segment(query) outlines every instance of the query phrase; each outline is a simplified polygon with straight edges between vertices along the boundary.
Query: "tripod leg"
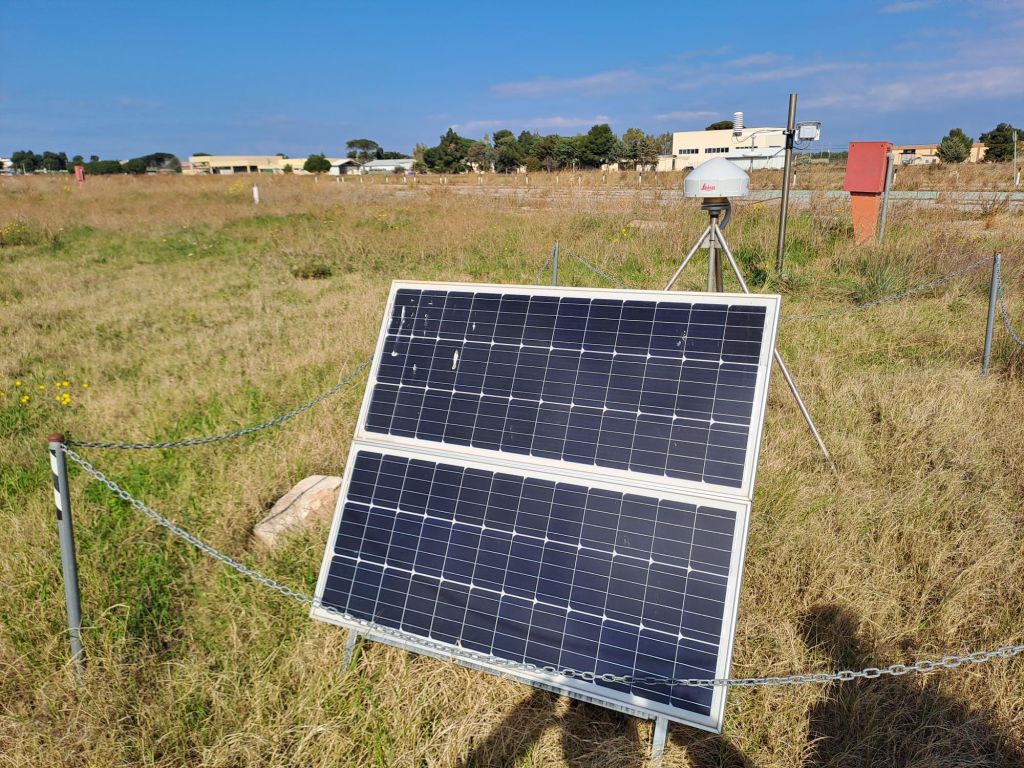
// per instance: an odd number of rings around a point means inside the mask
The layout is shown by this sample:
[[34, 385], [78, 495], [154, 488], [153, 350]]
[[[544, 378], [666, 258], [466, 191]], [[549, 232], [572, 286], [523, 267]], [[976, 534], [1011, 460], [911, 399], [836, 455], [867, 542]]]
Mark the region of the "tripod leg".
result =
[[664, 290], [668, 291], [672, 288], [681, 275], [688, 263], [699, 249], [704, 242], [705, 238], [711, 233], [711, 228], [709, 225], [704, 231], [696, 243], [691, 249], [679, 267], [665, 286]]
[[[824, 456], [835, 469], [835, 465], [815, 425], [811, 416], [804, 403], [796, 385], [780, 353], [773, 349], [774, 358], [780, 369], [788, 386], [792, 393], [807, 425]], [[728, 245], [720, 229], [716, 228], [718, 241], [728, 258], [732, 269], [739, 282], [744, 293], [749, 294], [751, 293], [747, 285]]]

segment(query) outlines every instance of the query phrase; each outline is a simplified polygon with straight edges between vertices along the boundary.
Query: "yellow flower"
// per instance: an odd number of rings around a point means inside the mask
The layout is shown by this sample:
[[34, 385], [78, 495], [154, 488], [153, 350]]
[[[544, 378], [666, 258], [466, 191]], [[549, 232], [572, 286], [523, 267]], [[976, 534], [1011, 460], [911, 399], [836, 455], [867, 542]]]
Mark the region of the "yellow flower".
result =
[[67, 380], [63, 380], [61, 384], [62, 387], [67, 388], [69, 387], [69, 383]]
[[38, 388], [40, 391], [44, 391], [46, 387], [46, 385], [44, 384], [40, 384], [39, 383]]
[[28, 404], [30, 400], [30, 396], [26, 394], [21, 396], [20, 401], [23, 404]]
[[22, 382], [20, 380], [16, 380], [15, 382], [15, 386], [17, 387], [21, 387], [22, 386]]
[[83, 389], [87, 389], [89, 388], [89, 384], [87, 383], [83, 383], [82, 386]]

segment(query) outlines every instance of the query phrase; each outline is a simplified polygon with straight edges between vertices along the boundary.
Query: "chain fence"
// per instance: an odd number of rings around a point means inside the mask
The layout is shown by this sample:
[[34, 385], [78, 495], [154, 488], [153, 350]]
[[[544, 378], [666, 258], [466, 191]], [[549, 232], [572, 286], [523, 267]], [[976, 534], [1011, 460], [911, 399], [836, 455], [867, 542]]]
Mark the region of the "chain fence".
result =
[[[804, 321], [838, 316], [855, 313], [889, 303], [898, 301], [952, 281], [987, 264], [991, 264], [993, 257], [985, 256], [953, 272], [930, 281], [916, 285], [903, 291], [887, 295], [869, 302], [808, 315], [786, 315], [781, 320], [790, 321]], [[568, 254], [589, 271], [615, 286], [628, 289], [632, 287], [605, 272], [575, 254]], [[1008, 319], [1008, 315], [1004, 312], [1004, 324]], [[1017, 339], [1020, 338], [1011, 330], [1011, 334]]]
[[816, 672], [777, 676], [725, 678], [675, 678], [598, 673], [563, 667], [537, 665], [505, 659], [466, 648], [454, 649], [448, 645], [355, 617], [261, 573], [201, 540], [170, 519], [160, 514], [134, 496], [69, 447], [63, 444], [60, 449], [90, 476], [131, 506], [198, 550], [263, 586], [308, 607], [322, 610], [336, 617], [361, 634], [390, 637], [411, 645], [429, 650], [452, 660], [463, 659], [510, 671], [551, 674], [592, 683], [675, 687], [679, 686], [703, 688], [732, 687], [760, 687], [831, 683], [937, 671], [982, 663], [997, 659], [1010, 659], [1024, 654], [1024, 645], [1005, 645], [991, 650], [979, 651], [959, 656], [953, 655], [879, 667], [831, 672]]
[[1006, 331], [1016, 345], [1024, 347], [1024, 337], [1014, 329], [1007, 305], [1004, 290], [1003, 278], [1000, 270], [998, 277], [998, 289], [997, 298], [998, 306], [1002, 321]]
[[231, 432], [203, 437], [188, 438], [180, 440], [154, 443], [104, 442], [75, 440], [71, 439], [67, 440], [68, 445], [83, 448], [133, 450], [164, 449], [206, 445], [239, 438], [273, 427], [278, 426], [313, 408], [342, 390], [367, 369], [372, 360], [372, 356], [365, 359], [348, 375], [325, 392], [308, 402], [269, 420]]

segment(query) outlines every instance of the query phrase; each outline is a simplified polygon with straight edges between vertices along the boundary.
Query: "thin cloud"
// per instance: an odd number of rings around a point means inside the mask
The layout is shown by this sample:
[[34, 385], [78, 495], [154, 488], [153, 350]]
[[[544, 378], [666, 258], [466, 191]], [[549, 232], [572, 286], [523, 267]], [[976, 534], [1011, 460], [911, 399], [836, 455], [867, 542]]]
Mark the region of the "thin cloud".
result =
[[701, 110], [699, 111], [673, 111], [656, 115], [654, 120], [663, 121], [672, 121], [696, 119], [700, 119], [718, 116], [718, 112]]
[[952, 103], [989, 99], [999, 99], [1024, 94], [1024, 66], [997, 65], [973, 70], [956, 69], [936, 74], [928, 74], [884, 82], [855, 89], [841, 88], [832, 93], [815, 95], [806, 101], [807, 107], [873, 108], [882, 111], [891, 111], [922, 106], [936, 107]]
[[473, 120], [458, 124], [452, 125], [453, 130], [469, 133], [476, 131], [500, 128], [505, 128], [516, 131], [527, 130], [548, 130], [588, 128], [594, 125], [612, 122], [608, 115], [599, 114], [592, 117], [545, 116], [525, 118], [505, 119], [485, 119]]
[[131, 109], [151, 110], [160, 108], [163, 105], [158, 101], [134, 98], [125, 96], [118, 99], [118, 103], [123, 107]]
[[544, 96], [571, 93], [583, 93], [606, 92], [610, 90], [618, 90], [636, 83], [636, 74], [630, 70], [615, 70], [578, 78], [567, 78], [563, 79], [544, 77], [529, 81], [498, 83], [490, 89], [494, 94], [509, 96]]
[[899, 14], [913, 12], [927, 9], [933, 5], [932, 0], [910, 0], [903, 2], [896, 2], [885, 5], [879, 11], [884, 14]]
[[745, 68], [753, 66], [760, 66], [770, 64], [774, 64], [791, 57], [784, 57], [778, 54], [770, 53], [755, 54], [741, 57], [725, 62], [725, 65], [734, 67]]

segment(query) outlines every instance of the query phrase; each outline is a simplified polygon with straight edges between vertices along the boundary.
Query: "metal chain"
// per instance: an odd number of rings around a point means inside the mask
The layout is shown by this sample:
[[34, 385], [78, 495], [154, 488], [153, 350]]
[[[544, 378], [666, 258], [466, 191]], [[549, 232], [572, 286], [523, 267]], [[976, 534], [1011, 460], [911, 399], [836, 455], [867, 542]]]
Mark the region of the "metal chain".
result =
[[1004, 291], [1004, 285], [1000, 269], [1000, 273], [997, 277], [998, 281], [998, 287], [997, 300], [1002, 321], [1007, 332], [1017, 345], [1024, 347], [1024, 338], [1016, 332], [1013, 326], [1006, 302]]
[[992, 257], [983, 257], [958, 270], [929, 282], [917, 285], [904, 291], [888, 295], [876, 300], [853, 306], [807, 315], [785, 315], [782, 320], [793, 320], [802, 321], [837, 316], [854, 313], [899, 300], [949, 282], [992, 261]]
[[238, 438], [280, 425], [309, 410], [335, 394], [349, 384], [369, 366], [372, 356], [362, 361], [355, 370], [324, 393], [310, 401], [270, 420], [229, 433], [157, 443], [124, 443], [84, 441], [69, 439], [67, 445], [83, 448], [137, 450], [173, 448], [205, 445]]
[[880, 668], [872, 667], [857, 671], [819, 672], [770, 677], [724, 678], [673, 678], [597, 673], [553, 666], [542, 666], [505, 659], [466, 648], [457, 648], [352, 616], [290, 587], [247, 566], [201, 540], [139, 500], [66, 445], [60, 448], [87, 473], [117, 496], [177, 536], [213, 558], [266, 587], [310, 607], [318, 608], [337, 617], [363, 634], [391, 637], [432, 651], [450, 659], [465, 659], [501, 668], [532, 673], [541, 672], [594, 683], [675, 687], [680, 686], [704, 688], [729, 687], [756, 687], [829, 683], [931, 672], [942, 669], [954, 669], [967, 664], [979, 664], [995, 659], [1008, 659], [1024, 654], [1024, 645], [1010, 645], [960, 656], [948, 655], [938, 659], [927, 659]]
[[578, 255], [570, 253], [569, 255], [587, 269], [598, 276], [620, 288], [628, 289], [631, 287], [614, 277], [607, 274], [595, 266]]
[[547, 258], [536, 274], [532, 284], [536, 285], [540, 283], [541, 278], [548, 269], [552, 262], [553, 258], [553, 254]]

